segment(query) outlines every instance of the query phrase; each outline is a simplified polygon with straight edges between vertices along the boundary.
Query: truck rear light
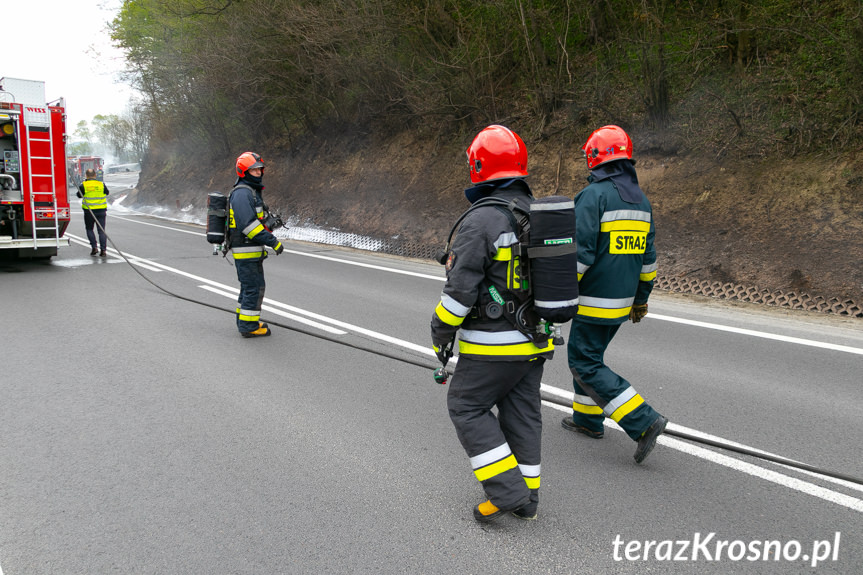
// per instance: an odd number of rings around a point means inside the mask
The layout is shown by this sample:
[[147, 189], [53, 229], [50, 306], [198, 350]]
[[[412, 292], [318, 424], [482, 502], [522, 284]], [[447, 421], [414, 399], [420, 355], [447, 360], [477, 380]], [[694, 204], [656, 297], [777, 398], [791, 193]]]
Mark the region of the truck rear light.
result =
[[[45, 220], [54, 219], [55, 215], [54, 210], [50, 209], [36, 209], [35, 212], [36, 219]], [[59, 208], [57, 211], [57, 219], [69, 219], [69, 208]]]

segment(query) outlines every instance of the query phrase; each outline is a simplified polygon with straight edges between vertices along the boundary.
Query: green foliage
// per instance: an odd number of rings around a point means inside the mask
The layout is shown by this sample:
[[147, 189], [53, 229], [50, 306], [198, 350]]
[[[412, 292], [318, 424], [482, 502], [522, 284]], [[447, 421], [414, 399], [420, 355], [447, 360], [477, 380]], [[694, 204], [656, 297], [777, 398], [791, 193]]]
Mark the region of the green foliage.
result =
[[817, 3], [781, 0], [708, 0], [700, 3], [665, 0], [486, 0], [126, 0], [112, 27], [114, 41], [126, 51], [129, 74], [143, 94], [156, 138], [183, 142], [189, 150], [209, 149], [213, 157], [233, 153], [263, 140], [285, 141], [324, 124], [406, 125], [437, 132], [472, 131], [491, 122], [508, 123], [530, 138], [561, 130], [585, 134], [600, 124], [617, 123], [631, 130], [660, 134], [653, 145], [746, 155], [795, 152], [860, 141], [863, 125], [859, 112], [863, 90], [863, 16], [859, 0], [827, 0]]
[[91, 144], [87, 142], [75, 142], [67, 145], [66, 152], [68, 156], [86, 156], [93, 155], [93, 150]]

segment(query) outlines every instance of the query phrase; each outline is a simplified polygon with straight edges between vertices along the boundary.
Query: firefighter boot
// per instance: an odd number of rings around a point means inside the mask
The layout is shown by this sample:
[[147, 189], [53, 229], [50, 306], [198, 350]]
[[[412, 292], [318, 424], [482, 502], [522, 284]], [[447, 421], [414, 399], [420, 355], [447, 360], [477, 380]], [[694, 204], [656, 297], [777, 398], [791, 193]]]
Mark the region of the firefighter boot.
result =
[[476, 506], [473, 511], [475, 519], [482, 523], [489, 523], [499, 518], [507, 513], [521, 508], [530, 502], [530, 496], [527, 496], [513, 506], [505, 508], [499, 508], [493, 504], [490, 499]]
[[531, 489], [530, 500], [527, 504], [511, 512], [516, 517], [523, 520], [537, 520], [538, 499], [539, 501], [538, 493], [538, 489]]
[[601, 439], [604, 435], [604, 431], [595, 431], [575, 423], [572, 419], [572, 417], [564, 417], [561, 423], [564, 429], [583, 434], [594, 439]]
[[634, 457], [635, 461], [640, 464], [646, 459], [654, 447], [657, 439], [664, 431], [668, 423], [668, 419], [659, 414], [656, 420], [652, 423], [637, 441], [637, 448]]
[[259, 328], [253, 331], [249, 332], [241, 332], [242, 337], [247, 338], [269, 336], [271, 332], [268, 326], [265, 322], [259, 322]]

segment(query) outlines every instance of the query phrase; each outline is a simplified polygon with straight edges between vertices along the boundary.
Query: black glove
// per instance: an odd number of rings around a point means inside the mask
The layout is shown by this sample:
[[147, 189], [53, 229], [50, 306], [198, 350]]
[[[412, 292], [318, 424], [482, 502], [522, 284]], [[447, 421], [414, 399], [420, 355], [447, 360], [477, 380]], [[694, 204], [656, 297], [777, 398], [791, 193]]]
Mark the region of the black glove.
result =
[[276, 246], [273, 248], [275, 252], [276, 255], [280, 255], [284, 250], [284, 248], [281, 242], [278, 242]]
[[443, 366], [445, 367], [453, 354], [452, 351], [454, 340], [451, 340], [447, 342], [433, 342], [433, 349], [437, 357]]
[[634, 304], [631, 309], [630, 313], [629, 318], [633, 323], [637, 323], [641, 321], [648, 313], [648, 307], [647, 302], [643, 304]]

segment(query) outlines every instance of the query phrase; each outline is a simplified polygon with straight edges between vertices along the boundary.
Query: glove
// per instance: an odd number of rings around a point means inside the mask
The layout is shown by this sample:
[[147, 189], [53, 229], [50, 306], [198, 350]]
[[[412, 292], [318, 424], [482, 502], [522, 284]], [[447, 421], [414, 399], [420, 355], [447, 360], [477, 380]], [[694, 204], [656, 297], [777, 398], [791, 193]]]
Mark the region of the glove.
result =
[[274, 249], [276, 255], [280, 255], [284, 250], [284, 248], [280, 241], [273, 249]]
[[433, 342], [433, 349], [438, 359], [445, 368], [449, 360], [453, 356], [452, 349], [454, 341], [453, 339], [448, 342]]
[[648, 307], [647, 302], [643, 304], [634, 304], [631, 309], [629, 316], [630, 321], [634, 323], [638, 323], [647, 315], [648, 311]]

